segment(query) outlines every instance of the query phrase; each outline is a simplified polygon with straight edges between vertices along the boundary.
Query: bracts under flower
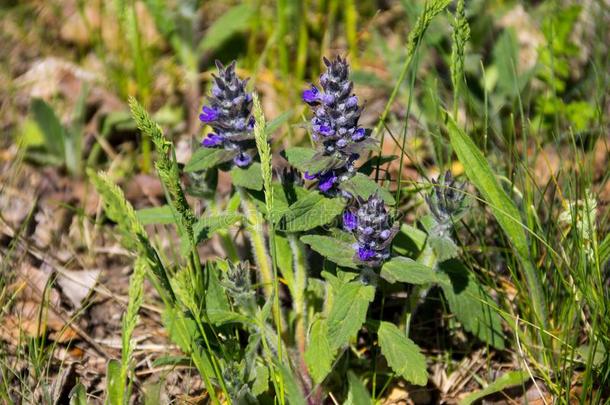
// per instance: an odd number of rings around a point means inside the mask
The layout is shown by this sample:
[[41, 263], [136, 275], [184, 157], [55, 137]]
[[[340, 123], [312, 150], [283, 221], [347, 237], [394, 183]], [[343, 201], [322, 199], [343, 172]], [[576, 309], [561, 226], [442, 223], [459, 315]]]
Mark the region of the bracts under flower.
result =
[[252, 161], [256, 151], [253, 139], [254, 118], [251, 114], [252, 104], [252, 95], [245, 90], [247, 79], [241, 81], [235, 73], [235, 61], [225, 68], [220, 62], [216, 61], [219, 76], [213, 75], [214, 83], [209, 98], [209, 104], [203, 107], [199, 119], [213, 128], [214, 132], [210, 133], [202, 142], [202, 146], [209, 148], [222, 148], [228, 151], [228, 160], [232, 159], [234, 164], [240, 167], [248, 167]]
[[356, 262], [368, 267], [378, 267], [386, 260], [390, 257], [390, 246], [393, 239], [398, 231], [399, 226], [388, 213], [383, 201], [377, 194], [373, 194], [366, 201], [358, 198], [358, 207], [346, 210], [343, 215], [343, 226], [345, 230], [350, 232], [355, 236], [357, 241], [353, 246], [355, 250], [354, 259]]

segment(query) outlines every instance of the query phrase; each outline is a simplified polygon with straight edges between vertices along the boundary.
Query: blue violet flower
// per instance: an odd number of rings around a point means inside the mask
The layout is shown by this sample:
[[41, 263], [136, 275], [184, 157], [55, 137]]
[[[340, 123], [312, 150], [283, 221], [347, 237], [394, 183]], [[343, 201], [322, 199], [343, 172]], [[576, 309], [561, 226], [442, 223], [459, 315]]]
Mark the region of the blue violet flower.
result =
[[358, 105], [358, 97], [352, 93], [353, 83], [349, 78], [349, 66], [345, 58], [337, 57], [331, 62], [326, 58], [322, 58], [327, 69], [320, 77], [320, 88], [312, 84], [310, 88], [304, 91], [302, 95], [303, 100], [312, 108], [313, 116], [311, 120], [312, 137], [317, 144], [317, 152], [313, 159], [328, 158], [330, 167], [317, 173], [305, 173], [305, 178], [311, 180], [318, 180], [318, 189], [327, 194], [335, 194], [339, 184], [355, 174], [354, 163], [364, 151], [370, 149], [376, 143], [370, 136], [371, 131], [359, 126], [358, 122], [363, 108]]

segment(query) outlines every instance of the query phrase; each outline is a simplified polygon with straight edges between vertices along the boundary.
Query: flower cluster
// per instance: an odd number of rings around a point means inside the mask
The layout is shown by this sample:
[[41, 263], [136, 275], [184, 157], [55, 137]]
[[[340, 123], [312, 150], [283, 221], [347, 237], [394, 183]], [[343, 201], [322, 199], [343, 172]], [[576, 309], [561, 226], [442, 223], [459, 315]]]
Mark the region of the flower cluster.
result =
[[426, 198], [426, 201], [431, 213], [438, 225], [445, 228], [449, 228], [453, 222], [460, 218], [466, 210], [467, 206], [465, 189], [467, 183], [460, 183], [455, 180], [450, 171], [446, 171], [444, 176], [440, 175], [436, 180], [432, 180], [433, 187], [430, 193]]
[[368, 200], [359, 200], [359, 208], [345, 211], [343, 215], [343, 225], [344, 229], [354, 234], [357, 241], [354, 245], [356, 252], [353, 260], [369, 267], [379, 267], [390, 255], [390, 244], [398, 230], [398, 223], [395, 223], [386, 210], [383, 200], [376, 194], [369, 196]]
[[330, 156], [336, 159], [336, 163], [329, 169], [316, 173], [305, 173], [307, 179], [318, 179], [320, 191], [328, 192], [336, 185], [356, 173], [353, 165], [363, 151], [370, 146], [373, 141], [370, 137], [370, 130], [360, 127], [358, 123], [362, 111], [362, 107], [358, 105], [358, 97], [352, 93], [353, 82], [349, 80], [349, 65], [345, 59], [338, 57], [331, 62], [326, 58], [322, 59], [327, 69], [320, 77], [321, 89], [312, 84], [310, 89], [303, 92], [303, 100], [312, 107], [314, 115], [311, 121], [312, 136], [318, 145], [317, 157]]
[[203, 146], [209, 148], [221, 148], [233, 152], [233, 162], [240, 167], [248, 167], [252, 161], [254, 153], [253, 130], [255, 121], [251, 114], [252, 104], [252, 95], [245, 90], [247, 79], [241, 80], [235, 75], [235, 61], [225, 68], [220, 62], [216, 61], [218, 76], [214, 75], [214, 84], [211, 91], [211, 96], [208, 97], [209, 105], [204, 106], [199, 118], [202, 122], [210, 125], [215, 130], [202, 141]]

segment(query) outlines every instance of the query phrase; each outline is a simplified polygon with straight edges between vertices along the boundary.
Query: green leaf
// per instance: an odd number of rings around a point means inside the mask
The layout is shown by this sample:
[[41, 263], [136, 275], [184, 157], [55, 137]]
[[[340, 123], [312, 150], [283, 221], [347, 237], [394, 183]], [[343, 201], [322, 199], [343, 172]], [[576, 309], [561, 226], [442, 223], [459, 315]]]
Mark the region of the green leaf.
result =
[[293, 147], [285, 150], [284, 154], [289, 163], [296, 168], [302, 172], [304, 172], [307, 170], [306, 166], [308, 162], [310, 162], [315, 154], [316, 153], [314, 149], [302, 147]]
[[369, 393], [365, 386], [357, 376], [350, 370], [347, 374], [349, 386], [348, 396], [346, 401], [344, 405], [370, 405], [374, 403], [371, 398]]
[[425, 357], [420, 353], [420, 348], [392, 323], [381, 321], [378, 331], [379, 346], [389, 365], [393, 370], [407, 381], [417, 385], [426, 385], [428, 378], [426, 362]]
[[309, 339], [309, 343], [305, 355], [305, 360], [309, 370], [316, 384], [321, 383], [332, 369], [332, 365], [334, 354], [332, 349], [328, 340], [328, 330], [326, 321], [322, 319], [317, 319], [312, 323]]
[[356, 269], [357, 267], [350, 254], [353, 250], [350, 243], [344, 242], [330, 237], [318, 235], [306, 235], [300, 238], [300, 240], [311, 247], [315, 251], [329, 260], [340, 266], [350, 268]]
[[228, 228], [237, 222], [243, 220], [242, 214], [238, 213], [229, 213], [220, 215], [200, 218], [193, 227], [196, 243], [198, 243], [207, 239], [217, 231]]
[[292, 115], [292, 111], [290, 110], [284, 112], [274, 119], [272, 121], [268, 122], [265, 128], [265, 132], [268, 136], [272, 135], [275, 131], [281, 127], [281, 125], [285, 123]]
[[107, 365], [107, 402], [111, 405], [124, 405], [124, 392], [125, 384], [121, 380], [121, 363], [115, 359], [110, 359]]
[[216, 20], [207, 30], [202, 40], [199, 44], [198, 49], [200, 53], [218, 49], [223, 43], [237, 33], [242, 32], [248, 29], [252, 16], [254, 15], [255, 9], [248, 4], [241, 4], [231, 8]]
[[510, 387], [521, 385], [530, 378], [529, 374], [527, 372], [519, 370], [512, 371], [509, 371], [480, 391], [474, 392], [465, 397], [460, 403], [460, 405], [469, 405], [488, 395], [496, 393]]
[[233, 183], [233, 185], [250, 189], [258, 191], [262, 190], [263, 186], [263, 180], [261, 174], [261, 164], [258, 162], [254, 162], [248, 167], [244, 169], [236, 166], [231, 169], [230, 173]]
[[77, 383], [71, 390], [68, 396], [70, 401], [69, 404], [72, 405], [87, 405], [87, 395], [85, 386], [81, 383]]
[[469, 136], [459, 128], [451, 116], [447, 115], [448, 123], [448, 131], [451, 143], [470, 180], [482, 194], [485, 200], [489, 205], [495, 217], [503, 230], [513, 245], [522, 264], [525, 276], [530, 289], [530, 294], [534, 307], [535, 315], [542, 324], [546, 325], [546, 307], [541, 284], [535, 268], [531, 262], [528, 242], [524, 229], [521, 224], [521, 219], [519, 211], [514, 203], [500, 186], [484, 156]]
[[451, 311], [463, 325], [466, 330], [472, 333], [483, 341], [498, 349], [504, 349], [504, 336], [500, 317], [494, 309], [495, 303], [475, 278], [461, 262], [453, 259], [439, 264], [441, 281], [440, 285], [447, 300]]
[[293, 374], [287, 366], [276, 361], [276, 366], [280, 371], [284, 385], [285, 394], [286, 398], [286, 403], [293, 405], [306, 405], [305, 397], [299, 386], [298, 382]]
[[358, 173], [341, 184], [340, 188], [344, 190], [352, 193], [364, 199], [368, 199], [372, 195], [377, 192], [387, 205], [395, 205], [395, 200], [388, 190], [380, 186], [372, 179], [362, 173]]
[[136, 211], [136, 216], [140, 222], [144, 225], [157, 224], [172, 224], [176, 222], [176, 216], [175, 216], [171, 206], [167, 205], [163, 205], [163, 206], [147, 208], [140, 209]]
[[349, 340], [358, 332], [365, 320], [369, 305], [373, 301], [375, 294], [375, 288], [369, 285], [365, 285], [358, 281], [346, 283], [340, 287], [335, 296], [331, 310], [328, 317], [328, 339], [333, 350], [335, 350], [349, 343]]
[[433, 283], [435, 283], [439, 281], [437, 274], [432, 268], [417, 262], [409, 258], [401, 257], [395, 257], [383, 265], [380, 276], [390, 283], [400, 282], [418, 285]]
[[418, 257], [421, 252], [424, 248], [426, 243], [427, 234], [419, 229], [404, 223], [403, 223], [392, 244], [393, 249], [399, 256]]
[[252, 395], [257, 396], [268, 390], [269, 382], [269, 371], [267, 367], [263, 364], [257, 363], [255, 367], [255, 378], [252, 384]]
[[431, 234], [428, 239], [428, 242], [434, 253], [436, 257], [437, 261], [441, 262], [457, 257], [459, 254], [459, 248], [452, 239], [449, 235], [440, 235], [440, 236]]
[[280, 230], [288, 232], [297, 232], [306, 231], [329, 223], [344, 211], [345, 203], [344, 198], [328, 198], [317, 192], [313, 192], [300, 199], [289, 207], [283, 216], [280, 223]]
[[285, 150], [284, 154], [289, 163], [303, 173], [306, 172], [313, 174], [335, 167], [339, 161], [338, 159], [332, 156], [316, 156], [316, 152], [314, 149], [302, 147], [293, 147]]
[[186, 165], [184, 169], [185, 172], [192, 172], [201, 171], [231, 160], [236, 155], [236, 151], [228, 151], [223, 149], [202, 147], [197, 150]]
[[64, 151], [65, 149], [65, 140], [67, 136], [66, 131], [51, 106], [50, 106], [43, 100], [34, 98], [31, 105], [31, 110], [34, 116], [36, 122], [43, 134], [47, 150], [54, 155], [64, 161], [65, 157]]

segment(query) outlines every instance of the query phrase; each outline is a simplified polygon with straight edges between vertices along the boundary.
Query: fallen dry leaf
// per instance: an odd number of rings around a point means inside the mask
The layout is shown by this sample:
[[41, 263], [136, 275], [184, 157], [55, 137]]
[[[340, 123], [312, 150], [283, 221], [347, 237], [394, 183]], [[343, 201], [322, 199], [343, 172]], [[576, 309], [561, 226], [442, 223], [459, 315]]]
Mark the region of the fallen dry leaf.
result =
[[92, 270], [62, 270], [57, 277], [57, 282], [63, 293], [70, 301], [75, 309], [79, 309], [84, 301], [90, 293], [97, 282], [100, 273], [100, 269], [94, 269]]

